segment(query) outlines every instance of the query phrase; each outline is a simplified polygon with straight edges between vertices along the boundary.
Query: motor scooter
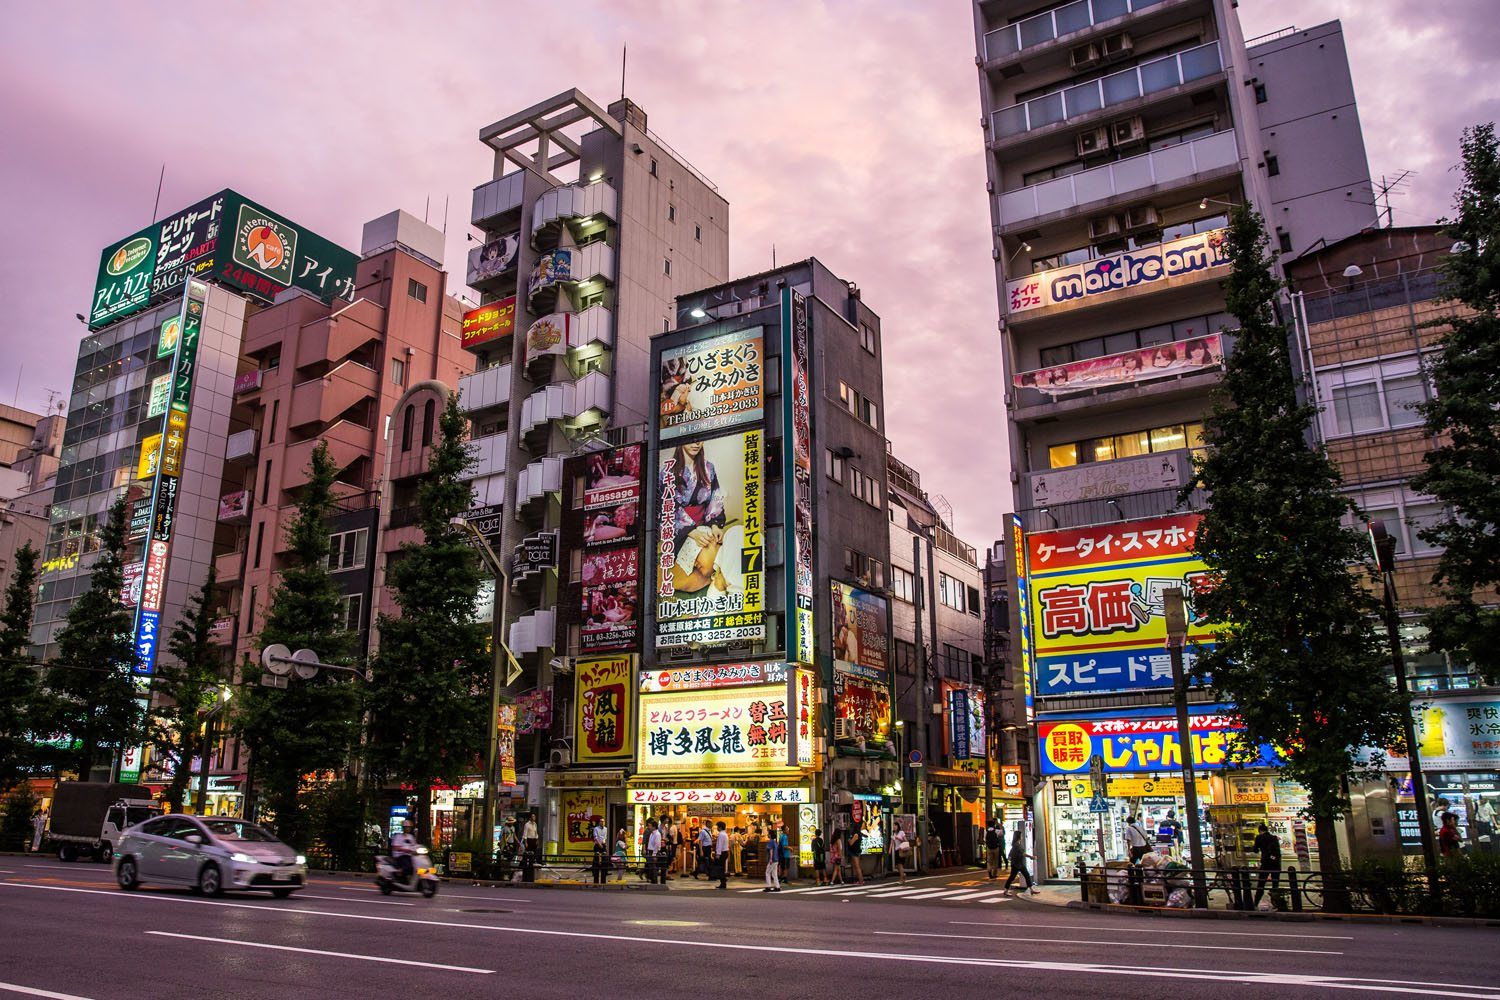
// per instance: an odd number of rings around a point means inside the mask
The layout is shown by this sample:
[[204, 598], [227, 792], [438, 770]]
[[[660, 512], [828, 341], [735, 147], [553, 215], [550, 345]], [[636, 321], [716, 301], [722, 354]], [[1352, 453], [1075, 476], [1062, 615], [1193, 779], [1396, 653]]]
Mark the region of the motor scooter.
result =
[[403, 878], [401, 869], [393, 857], [382, 855], [376, 857], [376, 883], [382, 895], [390, 895], [395, 892], [416, 893], [428, 898], [434, 896], [438, 889], [438, 878], [427, 848], [419, 847], [416, 854], [412, 856], [413, 874], [409, 881]]

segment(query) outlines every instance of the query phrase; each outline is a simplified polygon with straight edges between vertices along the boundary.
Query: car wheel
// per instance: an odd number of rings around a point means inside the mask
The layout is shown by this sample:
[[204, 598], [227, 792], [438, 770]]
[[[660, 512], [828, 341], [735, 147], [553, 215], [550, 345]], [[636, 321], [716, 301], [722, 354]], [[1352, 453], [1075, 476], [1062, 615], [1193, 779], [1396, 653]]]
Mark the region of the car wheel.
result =
[[216, 864], [208, 863], [200, 871], [197, 887], [201, 894], [210, 897], [215, 897], [222, 894], [223, 888], [221, 871]]
[[77, 851], [76, 847], [70, 844], [66, 844], [59, 847], [58, 852], [59, 860], [68, 863], [75, 861], [77, 857]]
[[109, 863], [112, 859], [114, 854], [112, 845], [105, 843], [95, 852], [95, 857], [97, 861], [104, 863]]
[[419, 889], [423, 897], [430, 898], [436, 894], [438, 887], [435, 882], [428, 881], [423, 883]]
[[290, 897], [294, 890], [291, 888], [273, 888], [270, 893], [274, 898], [283, 899]]
[[117, 882], [121, 889], [129, 891], [137, 889], [140, 884], [136, 863], [133, 858], [125, 857], [119, 862], [116, 873]]

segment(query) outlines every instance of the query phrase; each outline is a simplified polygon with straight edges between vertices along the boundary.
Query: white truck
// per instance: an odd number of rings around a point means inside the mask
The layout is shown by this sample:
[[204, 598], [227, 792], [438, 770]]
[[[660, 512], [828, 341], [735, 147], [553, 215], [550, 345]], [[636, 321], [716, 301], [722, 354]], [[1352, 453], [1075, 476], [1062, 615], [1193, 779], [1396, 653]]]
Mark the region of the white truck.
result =
[[161, 813], [161, 808], [153, 802], [147, 789], [133, 783], [75, 782], [59, 782], [54, 789], [48, 826], [44, 838], [45, 850], [55, 850], [60, 860], [71, 863], [86, 854], [100, 861], [110, 861], [122, 830]]

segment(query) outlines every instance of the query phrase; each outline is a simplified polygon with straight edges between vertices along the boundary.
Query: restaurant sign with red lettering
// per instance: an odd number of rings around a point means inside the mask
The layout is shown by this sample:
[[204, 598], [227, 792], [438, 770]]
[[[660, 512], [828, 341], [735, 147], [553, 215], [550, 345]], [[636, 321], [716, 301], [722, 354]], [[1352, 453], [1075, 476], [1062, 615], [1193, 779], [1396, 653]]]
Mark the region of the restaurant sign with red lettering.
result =
[[[1176, 772], [1181, 769], [1183, 746], [1175, 716], [1168, 708], [1116, 709], [1106, 714], [1080, 713], [1051, 717], [1038, 723], [1038, 737], [1043, 774], [1085, 774], [1094, 753], [1101, 756], [1106, 773]], [[1193, 705], [1189, 719], [1194, 762], [1198, 769], [1218, 770], [1227, 767], [1272, 767], [1281, 761], [1270, 745], [1259, 745], [1250, 761], [1231, 761], [1231, 747], [1245, 727], [1231, 707], [1224, 705]]]

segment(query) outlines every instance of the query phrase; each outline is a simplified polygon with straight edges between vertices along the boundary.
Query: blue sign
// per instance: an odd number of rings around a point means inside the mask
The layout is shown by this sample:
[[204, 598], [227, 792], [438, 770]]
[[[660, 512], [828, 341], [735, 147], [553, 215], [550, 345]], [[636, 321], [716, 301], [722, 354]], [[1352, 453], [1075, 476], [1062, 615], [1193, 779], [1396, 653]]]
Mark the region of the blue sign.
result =
[[139, 614], [135, 634], [135, 647], [137, 662], [133, 672], [137, 674], [150, 674], [158, 643], [159, 619], [159, 612], [142, 610]]
[[[1037, 690], [1040, 695], [1073, 695], [1172, 687], [1173, 681], [1170, 658], [1165, 649], [1138, 650], [1092, 650], [1086, 653], [1067, 655], [1041, 655], [1036, 657]], [[1192, 648], [1184, 649], [1184, 672], [1190, 675], [1195, 653]]]
[[1103, 793], [1096, 793], [1091, 796], [1089, 804], [1089, 812], [1095, 814], [1107, 814], [1110, 810], [1110, 804], [1108, 799]]

